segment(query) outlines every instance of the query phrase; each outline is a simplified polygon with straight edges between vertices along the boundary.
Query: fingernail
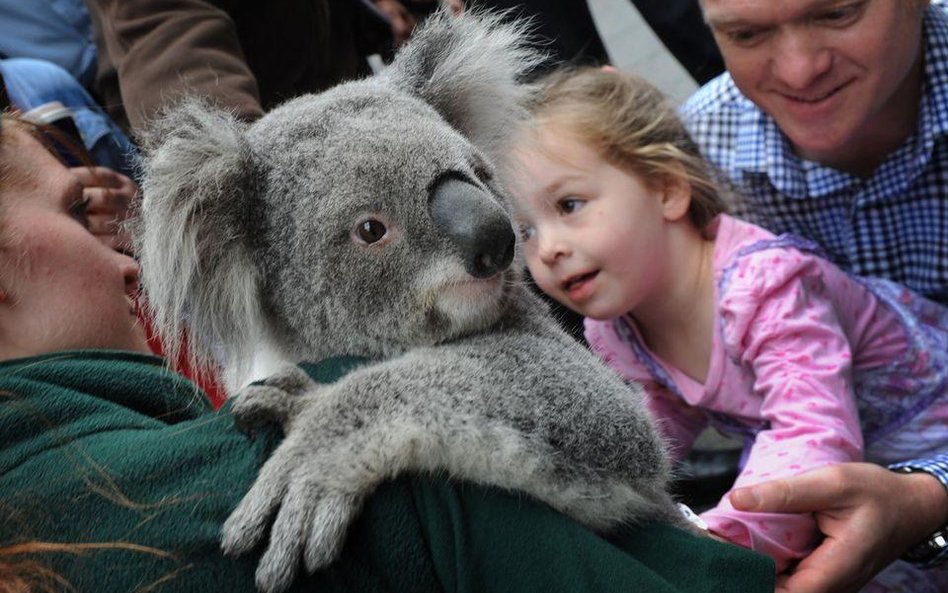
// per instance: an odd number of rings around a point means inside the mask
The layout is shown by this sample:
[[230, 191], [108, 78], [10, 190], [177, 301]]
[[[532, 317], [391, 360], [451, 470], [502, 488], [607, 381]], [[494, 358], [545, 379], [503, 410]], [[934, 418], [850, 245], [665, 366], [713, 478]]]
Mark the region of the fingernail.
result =
[[730, 497], [730, 501], [734, 507], [744, 510], [754, 510], [760, 505], [761, 501], [756, 488], [750, 487], [748, 488], [740, 488], [731, 492]]

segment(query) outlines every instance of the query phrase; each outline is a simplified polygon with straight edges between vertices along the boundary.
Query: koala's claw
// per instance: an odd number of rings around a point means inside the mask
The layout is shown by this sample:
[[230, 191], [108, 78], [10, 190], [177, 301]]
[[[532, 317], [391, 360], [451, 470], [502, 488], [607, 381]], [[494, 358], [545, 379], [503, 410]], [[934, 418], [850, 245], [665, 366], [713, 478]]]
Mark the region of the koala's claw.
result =
[[327, 566], [337, 557], [341, 550], [348, 527], [357, 514], [360, 506], [361, 497], [341, 493], [325, 495], [314, 516], [311, 533], [306, 543], [304, 558], [306, 570], [311, 573]]
[[261, 557], [256, 573], [256, 582], [259, 589], [269, 593], [276, 593], [286, 590], [292, 583], [297, 573], [304, 546], [311, 530], [316, 509], [312, 502], [315, 493], [308, 492], [302, 485], [290, 488], [274, 521], [271, 532], [269, 545]]
[[290, 587], [297, 574], [301, 558], [305, 559], [306, 572], [313, 572], [329, 565], [338, 555], [341, 550], [346, 532], [358, 509], [360, 497], [347, 494], [324, 493], [317, 487], [311, 491], [304, 485], [292, 489], [284, 499], [283, 504], [273, 524], [269, 546], [260, 558], [255, 578], [258, 589], [267, 593], [279, 593]]
[[295, 366], [289, 366], [279, 372], [263, 380], [247, 386], [236, 395], [232, 407], [232, 414], [239, 429], [246, 433], [252, 433], [253, 429], [268, 423], [277, 424], [285, 429], [290, 421], [298, 415], [301, 404], [300, 397], [318, 386], [305, 372]]
[[255, 429], [266, 424], [276, 424], [282, 426], [294, 415], [294, 404], [292, 400], [292, 395], [276, 387], [262, 384], [253, 384], [243, 389], [235, 399], [231, 409], [235, 423], [242, 432], [250, 434]]
[[[273, 475], [270, 480], [257, 480], [225, 522], [222, 529], [222, 548], [227, 555], [240, 555], [250, 551], [263, 540], [273, 512], [277, 509], [286, 490], [286, 484], [283, 478]], [[262, 474], [269, 468], [265, 464]], [[271, 471], [267, 473], [276, 474]]]

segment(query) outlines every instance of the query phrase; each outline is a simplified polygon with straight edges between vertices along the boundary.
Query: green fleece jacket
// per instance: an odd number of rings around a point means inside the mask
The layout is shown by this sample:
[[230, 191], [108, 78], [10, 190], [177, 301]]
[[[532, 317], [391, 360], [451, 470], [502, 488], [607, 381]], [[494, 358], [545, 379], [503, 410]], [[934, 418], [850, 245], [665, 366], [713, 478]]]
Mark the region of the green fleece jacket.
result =
[[[38, 554], [30, 557], [59, 572], [79, 593], [148, 592], [252, 592], [256, 554], [226, 558], [218, 550], [220, 526], [248, 488], [261, 465], [280, 439], [276, 431], [259, 430], [252, 438], [237, 430], [227, 407], [215, 413], [192, 383], [166, 370], [159, 358], [121, 352], [79, 351], [8, 361], [0, 365], [0, 546], [29, 540], [107, 545], [100, 548]], [[298, 579], [295, 591], [342, 592], [616, 592], [772, 593], [774, 564], [763, 556], [662, 525], [632, 526], [602, 538], [540, 503], [515, 494], [438, 477], [406, 476], [381, 486], [350, 531], [340, 559], [327, 570]], [[346, 372], [346, 362], [336, 360], [307, 369], [326, 381]]]

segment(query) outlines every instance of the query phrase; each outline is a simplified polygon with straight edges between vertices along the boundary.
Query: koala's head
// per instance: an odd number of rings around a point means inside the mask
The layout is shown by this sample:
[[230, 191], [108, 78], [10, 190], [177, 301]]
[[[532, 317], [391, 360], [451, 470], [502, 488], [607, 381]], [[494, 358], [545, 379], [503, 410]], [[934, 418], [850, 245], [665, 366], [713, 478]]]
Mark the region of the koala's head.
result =
[[480, 12], [455, 18], [443, 12], [431, 18], [383, 74], [287, 102], [249, 127], [198, 100], [187, 101], [164, 115], [145, 139], [143, 198], [138, 231], [143, 283], [160, 332], [173, 352], [186, 325], [197, 362], [213, 358], [224, 364], [230, 388], [250, 379], [252, 362], [264, 352], [289, 361], [340, 354], [383, 356], [489, 328], [503, 313], [512, 291], [523, 290], [509, 205], [494, 168], [521, 116], [530, 89], [517, 80], [541, 58], [525, 48], [523, 30]]

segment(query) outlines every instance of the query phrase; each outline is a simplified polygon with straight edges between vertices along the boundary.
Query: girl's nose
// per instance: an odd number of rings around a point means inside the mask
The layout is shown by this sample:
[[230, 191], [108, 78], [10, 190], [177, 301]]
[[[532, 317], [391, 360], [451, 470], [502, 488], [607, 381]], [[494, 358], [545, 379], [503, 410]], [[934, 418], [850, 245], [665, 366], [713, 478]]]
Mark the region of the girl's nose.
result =
[[538, 242], [538, 255], [541, 261], [547, 265], [551, 265], [561, 258], [570, 254], [570, 250], [567, 242], [555, 232], [538, 232], [537, 240]]

